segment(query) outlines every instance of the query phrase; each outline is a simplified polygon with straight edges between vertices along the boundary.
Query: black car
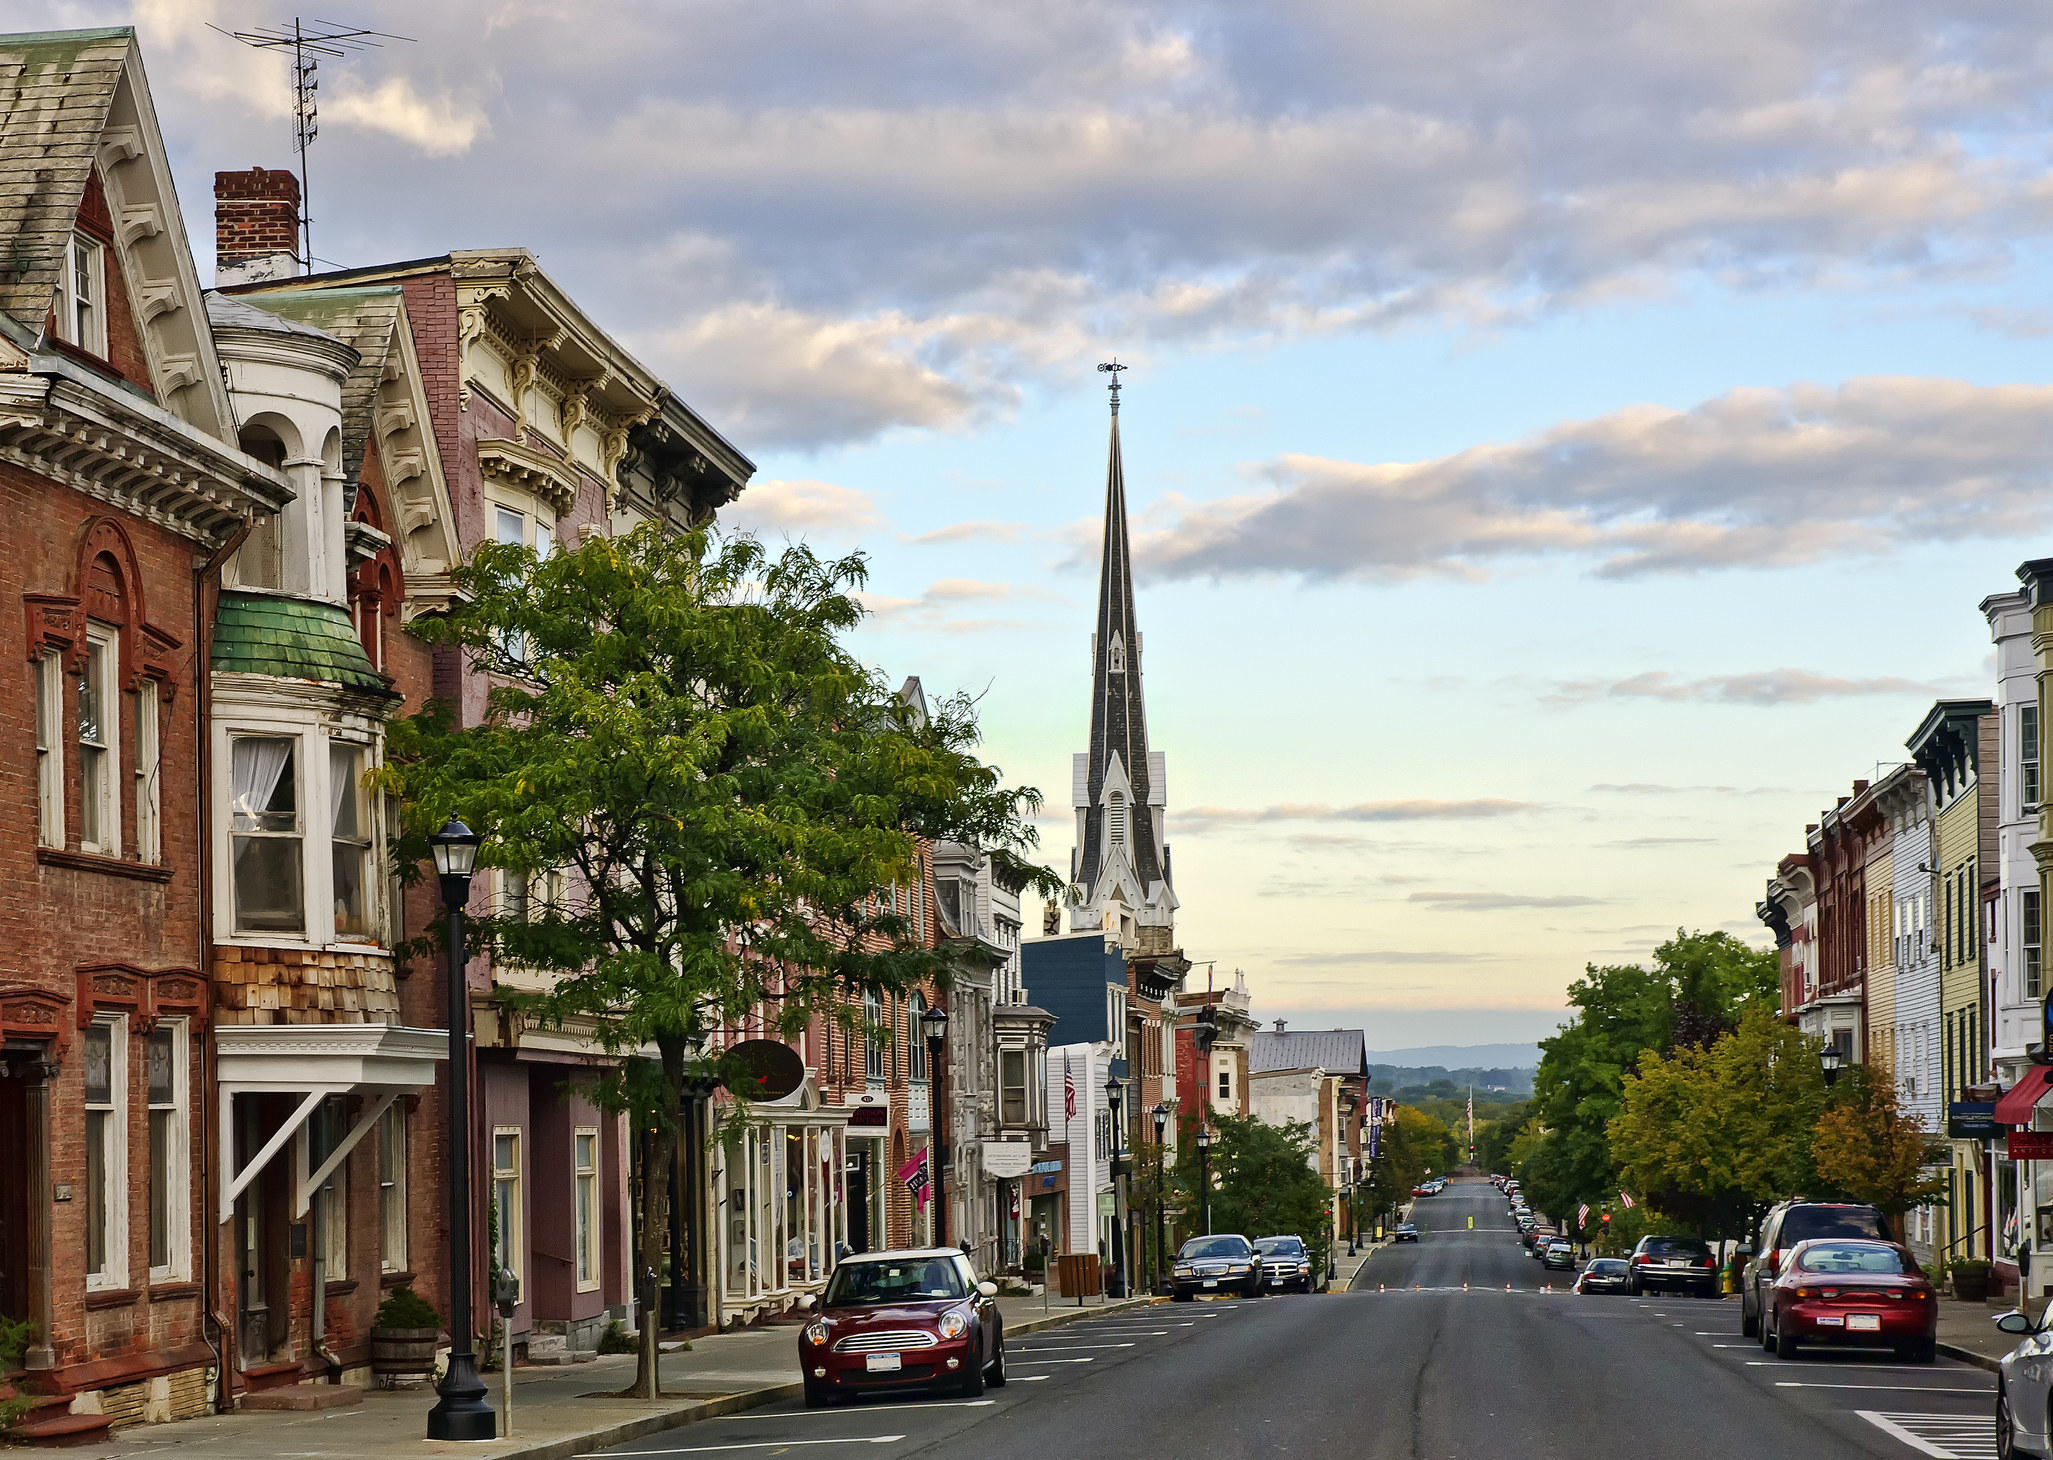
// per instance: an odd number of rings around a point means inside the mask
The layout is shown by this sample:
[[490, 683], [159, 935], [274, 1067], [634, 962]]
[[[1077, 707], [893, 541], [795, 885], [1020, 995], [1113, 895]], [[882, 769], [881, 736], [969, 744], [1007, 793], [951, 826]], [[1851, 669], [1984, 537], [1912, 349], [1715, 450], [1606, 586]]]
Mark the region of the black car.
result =
[[1701, 1239], [1666, 1235], [1653, 1235], [1642, 1238], [1629, 1258], [1630, 1290], [1635, 1295], [1652, 1290], [1683, 1291], [1704, 1299], [1718, 1297], [1717, 1261], [1709, 1246]]
[[1193, 1238], [1185, 1242], [1175, 1258], [1171, 1279], [1171, 1293], [1173, 1301], [1190, 1301], [1200, 1293], [1236, 1293], [1251, 1297], [1259, 1294], [1262, 1282], [1261, 1262], [1254, 1246], [1243, 1234], [1225, 1234]]
[[1627, 1261], [1619, 1258], [1596, 1258], [1587, 1265], [1577, 1280], [1574, 1291], [1585, 1294], [1606, 1293], [1626, 1293], [1630, 1291], [1630, 1276]]
[[1746, 1263], [1740, 1278], [1742, 1335], [1752, 1337], [1759, 1335], [1765, 1297], [1776, 1281], [1783, 1259], [1799, 1242], [1821, 1238], [1850, 1238], [1895, 1243], [1897, 1239], [1884, 1215], [1872, 1206], [1847, 1203], [1789, 1202], [1772, 1209], [1763, 1221], [1759, 1248]]
[[1419, 1231], [1414, 1224], [1408, 1222], [1399, 1224], [1394, 1230], [1392, 1238], [1393, 1242], [1403, 1242], [1408, 1241], [1416, 1243], [1420, 1241]]
[[1265, 1237], [1256, 1241], [1254, 1247], [1260, 1258], [1261, 1286], [1270, 1291], [1292, 1290], [1308, 1293], [1314, 1291], [1313, 1258], [1301, 1238], [1293, 1235]]

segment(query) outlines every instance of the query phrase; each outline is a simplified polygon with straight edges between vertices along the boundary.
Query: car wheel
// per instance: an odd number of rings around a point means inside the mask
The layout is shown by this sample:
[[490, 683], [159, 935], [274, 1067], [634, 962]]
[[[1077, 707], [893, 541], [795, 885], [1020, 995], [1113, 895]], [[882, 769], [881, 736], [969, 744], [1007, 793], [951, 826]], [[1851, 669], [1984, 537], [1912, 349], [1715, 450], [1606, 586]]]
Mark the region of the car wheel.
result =
[[1744, 1294], [1742, 1294], [1741, 1323], [1741, 1337], [1757, 1337], [1759, 1333], [1759, 1320], [1748, 1304]]
[[832, 1397], [824, 1386], [818, 1385], [809, 1379], [804, 1382], [804, 1404], [807, 1409], [818, 1409], [828, 1406], [832, 1401]]
[[1936, 1338], [1925, 1338], [1917, 1341], [1911, 1348], [1910, 1361], [1919, 1364], [1932, 1364], [1936, 1362], [1937, 1354]]
[[1775, 1334], [1774, 1350], [1777, 1358], [1784, 1360], [1793, 1360], [1797, 1355], [1797, 1346], [1793, 1337], [1780, 1331]]
[[1007, 1382], [1005, 1363], [1004, 1345], [1001, 1337], [995, 1359], [989, 1370], [986, 1381], [990, 1388], [1003, 1388]]
[[1171, 1295], [1171, 1301], [1180, 1303], [1193, 1301], [1193, 1294], [1187, 1291], [1181, 1290], [1174, 1290]]
[[2014, 1460], [2018, 1453], [2015, 1448], [2015, 1427], [2006, 1391], [1999, 1389], [1995, 1415], [1995, 1452], [1998, 1460]]
[[985, 1386], [984, 1367], [979, 1359], [970, 1363], [960, 1381], [959, 1391], [965, 1398], [977, 1398], [983, 1394]]

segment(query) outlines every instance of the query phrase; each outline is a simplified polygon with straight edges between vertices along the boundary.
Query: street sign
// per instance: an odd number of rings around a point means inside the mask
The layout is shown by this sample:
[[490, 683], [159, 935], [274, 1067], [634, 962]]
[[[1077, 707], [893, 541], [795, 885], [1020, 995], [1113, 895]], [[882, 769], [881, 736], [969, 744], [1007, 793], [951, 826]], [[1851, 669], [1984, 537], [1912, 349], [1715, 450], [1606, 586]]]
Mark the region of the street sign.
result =
[[2015, 1160], [2053, 1160], [2053, 1131], [2036, 1131], [2014, 1130], [2009, 1133], [2007, 1144], [2009, 1158]]
[[983, 1168], [989, 1177], [1001, 1179], [1014, 1179], [1027, 1175], [1033, 1163], [1030, 1143], [1023, 1141], [986, 1142], [981, 1149]]
[[1953, 1138], [1975, 1140], [1992, 1139], [2003, 1132], [1995, 1121], [1995, 1101], [1970, 1101], [1949, 1103], [1948, 1135]]

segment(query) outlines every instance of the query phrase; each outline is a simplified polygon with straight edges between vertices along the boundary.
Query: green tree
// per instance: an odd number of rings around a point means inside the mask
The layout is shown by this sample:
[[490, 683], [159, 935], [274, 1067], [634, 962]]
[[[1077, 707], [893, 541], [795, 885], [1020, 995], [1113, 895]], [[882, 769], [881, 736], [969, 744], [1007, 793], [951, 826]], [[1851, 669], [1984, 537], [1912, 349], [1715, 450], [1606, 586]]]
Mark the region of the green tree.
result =
[[1608, 1130], [1623, 1182], [1657, 1212], [1706, 1237], [1737, 1238], [1752, 1232], [1765, 1210], [1776, 1201], [1815, 1190], [1818, 1183], [1812, 1156], [1813, 1137], [1827, 1097], [1814, 1048], [1799, 1032], [1759, 1005], [1748, 1009], [1735, 1029], [1706, 1046], [1682, 1046], [1667, 1055], [1648, 1050], [1637, 1072], [1625, 1076], [1623, 1105]]
[[1214, 1116], [1215, 1141], [1208, 1156], [1215, 1187], [1211, 1202], [1212, 1231], [1242, 1233], [1253, 1239], [1273, 1235], [1299, 1235], [1315, 1253], [1315, 1271], [1324, 1272], [1330, 1237], [1329, 1190], [1315, 1168], [1316, 1149], [1310, 1125], [1294, 1121], [1280, 1127], [1256, 1119], [1219, 1113]]
[[1477, 1131], [1476, 1162], [1486, 1172], [1501, 1173], [1510, 1170], [1512, 1145], [1530, 1115], [1530, 1102], [1518, 1102], [1504, 1108], [1486, 1123], [1479, 1123]]
[[[919, 718], [843, 642], [864, 613], [853, 594], [867, 578], [861, 555], [826, 562], [800, 545], [773, 557], [751, 538], [665, 533], [649, 525], [622, 537], [598, 537], [541, 561], [525, 548], [488, 544], [455, 573], [456, 607], [414, 626], [429, 642], [456, 647], [492, 684], [481, 724], [458, 729], [440, 703], [392, 727], [386, 781], [405, 801], [405, 831], [394, 850], [402, 875], [417, 875], [429, 834], [454, 814], [485, 835], [479, 862], [522, 874], [564, 873], [562, 895], [493, 906], [472, 924], [478, 946], [499, 962], [552, 976], [544, 994], [500, 994], [539, 1021], [588, 1020], [617, 1055], [654, 1047], [655, 1062], [628, 1059], [604, 1093], [656, 1128], [658, 1172], [674, 1169], [677, 1124], [688, 1084], [718, 1078], [744, 1100], [751, 1087], [741, 1071], [709, 1054], [711, 1035], [763, 1010], [788, 1039], [818, 1010], [844, 1011], [853, 990], [902, 991], [953, 975], [946, 951], [919, 948], [882, 888], [917, 881], [920, 839], [945, 838], [1016, 853], [1031, 849], [1037, 792], [1008, 786], [972, 753], [978, 737], [971, 701], [958, 695]], [[640, 1268], [658, 1268], [672, 1181], [642, 1182]], [[644, 1322], [635, 1394], [657, 1393], [653, 1322]]]
[[1946, 1195], [1947, 1183], [1943, 1176], [1927, 1175], [1927, 1168], [1945, 1163], [1945, 1149], [1900, 1109], [1894, 1079], [1862, 1066], [1844, 1074], [1815, 1126], [1813, 1153], [1817, 1172], [1832, 1194], [1874, 1206], [1894, 1217]]

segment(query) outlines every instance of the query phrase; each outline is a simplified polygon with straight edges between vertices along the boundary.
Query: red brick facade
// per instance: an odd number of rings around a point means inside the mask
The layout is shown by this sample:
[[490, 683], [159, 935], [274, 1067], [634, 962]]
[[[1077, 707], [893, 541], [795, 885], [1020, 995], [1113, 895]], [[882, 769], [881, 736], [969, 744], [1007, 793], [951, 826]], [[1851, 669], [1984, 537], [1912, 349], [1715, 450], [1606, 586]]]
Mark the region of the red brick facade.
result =
[[227, 266], [246, 259], [282, 253], [298, 255], [301, 189], [292, 172], [257, 168], [244, 172], [217, 172], [215, 179], [217, 264]]

